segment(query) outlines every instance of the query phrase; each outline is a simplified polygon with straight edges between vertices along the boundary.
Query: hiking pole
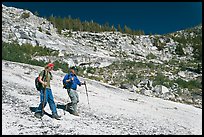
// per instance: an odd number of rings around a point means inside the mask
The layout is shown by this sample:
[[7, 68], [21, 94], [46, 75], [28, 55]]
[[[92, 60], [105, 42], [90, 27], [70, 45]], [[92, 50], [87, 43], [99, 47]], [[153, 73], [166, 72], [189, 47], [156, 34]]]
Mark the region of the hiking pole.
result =
[[87, 98], [89, 107], [90, 109], [89, 99], [88, 98], [88, 94], [87, 90], [86, 81], [84, 81], [84, 83], [86, 91]]
[[[45, 106], [46, 93], [46, 84], [44, 87], [43, 95], [44, 94], [43, 98], [42, 109], [42, 114], [44, 114], [44, 106], [45, 108], [44, 104]], [[46, 80], [47, 81], [48, 76], [48, 72], [47, 71]]]

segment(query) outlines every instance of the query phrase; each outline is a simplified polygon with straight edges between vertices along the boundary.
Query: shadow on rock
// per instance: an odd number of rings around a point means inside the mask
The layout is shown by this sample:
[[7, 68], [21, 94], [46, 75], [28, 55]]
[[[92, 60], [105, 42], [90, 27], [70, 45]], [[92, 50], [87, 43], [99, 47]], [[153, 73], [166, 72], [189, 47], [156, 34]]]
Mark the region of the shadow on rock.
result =
[[59, 109], [65, 110], [66, 111], [70, 113], [71, 115], [73, 112], [70, 108], [71, 103], [66, 104], [65, 105], [63, 104], [57, 104], [56, 108], [57, 107]]
[[[37, 108], [38, 107], [29, 107], [31, 111], [31, 112], [35, 112]], [[44, 110], [44, 114], [52, 118], [52, 115], [48, 113], [45, 111]]]

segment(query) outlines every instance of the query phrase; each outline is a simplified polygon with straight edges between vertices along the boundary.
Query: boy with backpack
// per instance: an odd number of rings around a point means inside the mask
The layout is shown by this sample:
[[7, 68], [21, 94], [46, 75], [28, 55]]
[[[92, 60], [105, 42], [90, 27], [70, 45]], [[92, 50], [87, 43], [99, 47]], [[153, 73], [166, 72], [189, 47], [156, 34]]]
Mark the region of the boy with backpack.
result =
[[50, 84], [50, 80], [52, 80], [52, 76], [51, 72], [52, 68], [53, 70], [54, 64], [50, 63], [46, 65], [44, 70], [41, 71], [38, 78], [38, 82], [42, 84], [41, 88], [39, 89], [40, 91], [40, 103], [38, 107], [35, 112], [34, 116], [38, 117], [36, 118], [41, 118], [44, 114], [44, 108], [46, 105], [48, 101], [50, 108], [52, 112], [52, 118], [54, 118], [59, 120], [60, 118], [60, 117], [57, 113], [56, 107], [52, 93], [52, 92]]

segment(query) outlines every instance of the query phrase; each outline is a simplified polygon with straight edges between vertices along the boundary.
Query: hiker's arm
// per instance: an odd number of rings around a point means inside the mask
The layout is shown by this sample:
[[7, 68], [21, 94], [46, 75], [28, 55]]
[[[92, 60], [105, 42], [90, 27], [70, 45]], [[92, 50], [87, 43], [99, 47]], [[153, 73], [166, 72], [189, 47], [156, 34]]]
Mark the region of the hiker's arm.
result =
[[79, 86], [81, 86], [83, 83], [82, 84], [76, 76], [76, 81]]
[[81, 82], [80, 85], [85, 85], [85, 81], [83, 82]]
[[80, 83], [82, 84], [80, 85], [85, 85], [85, 81]]
[[41, 80], [42, 78], [42, 76], [39, 76], [38, 78], [40, 83], [44, 84], [42, 85], [47, 85], [47, 82], [45, 82]]
[[74, 80], [74, 77], [71, 78], [65, 81], [68, 82], [72, 82], [70, 81]]
[[65, 75], [64, 80], [63, 78], [63, 83], [67, 83], [71, 81], [71, 78], [70, 80], [68, 75]]

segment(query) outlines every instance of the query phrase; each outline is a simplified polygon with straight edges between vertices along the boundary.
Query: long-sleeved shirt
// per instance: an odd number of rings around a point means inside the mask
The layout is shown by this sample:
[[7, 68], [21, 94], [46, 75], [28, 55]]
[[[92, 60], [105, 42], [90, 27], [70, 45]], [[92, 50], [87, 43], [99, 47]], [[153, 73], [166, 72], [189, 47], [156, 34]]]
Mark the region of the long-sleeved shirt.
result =
[[[66, 74], [63, 80], [63, 84], [65, 84], [65, 88], [67, 89], [71, 89], [70, 88], [74, 90], [78, 89], [77, 88], [77, 85], [81, 85], [81, 83], [77, 77], [76, 75], [71, 72], [68, 74]], [[73, 78], [71, 77], [75, 78], [69, 82], [67, 82], [65, 81]]]

